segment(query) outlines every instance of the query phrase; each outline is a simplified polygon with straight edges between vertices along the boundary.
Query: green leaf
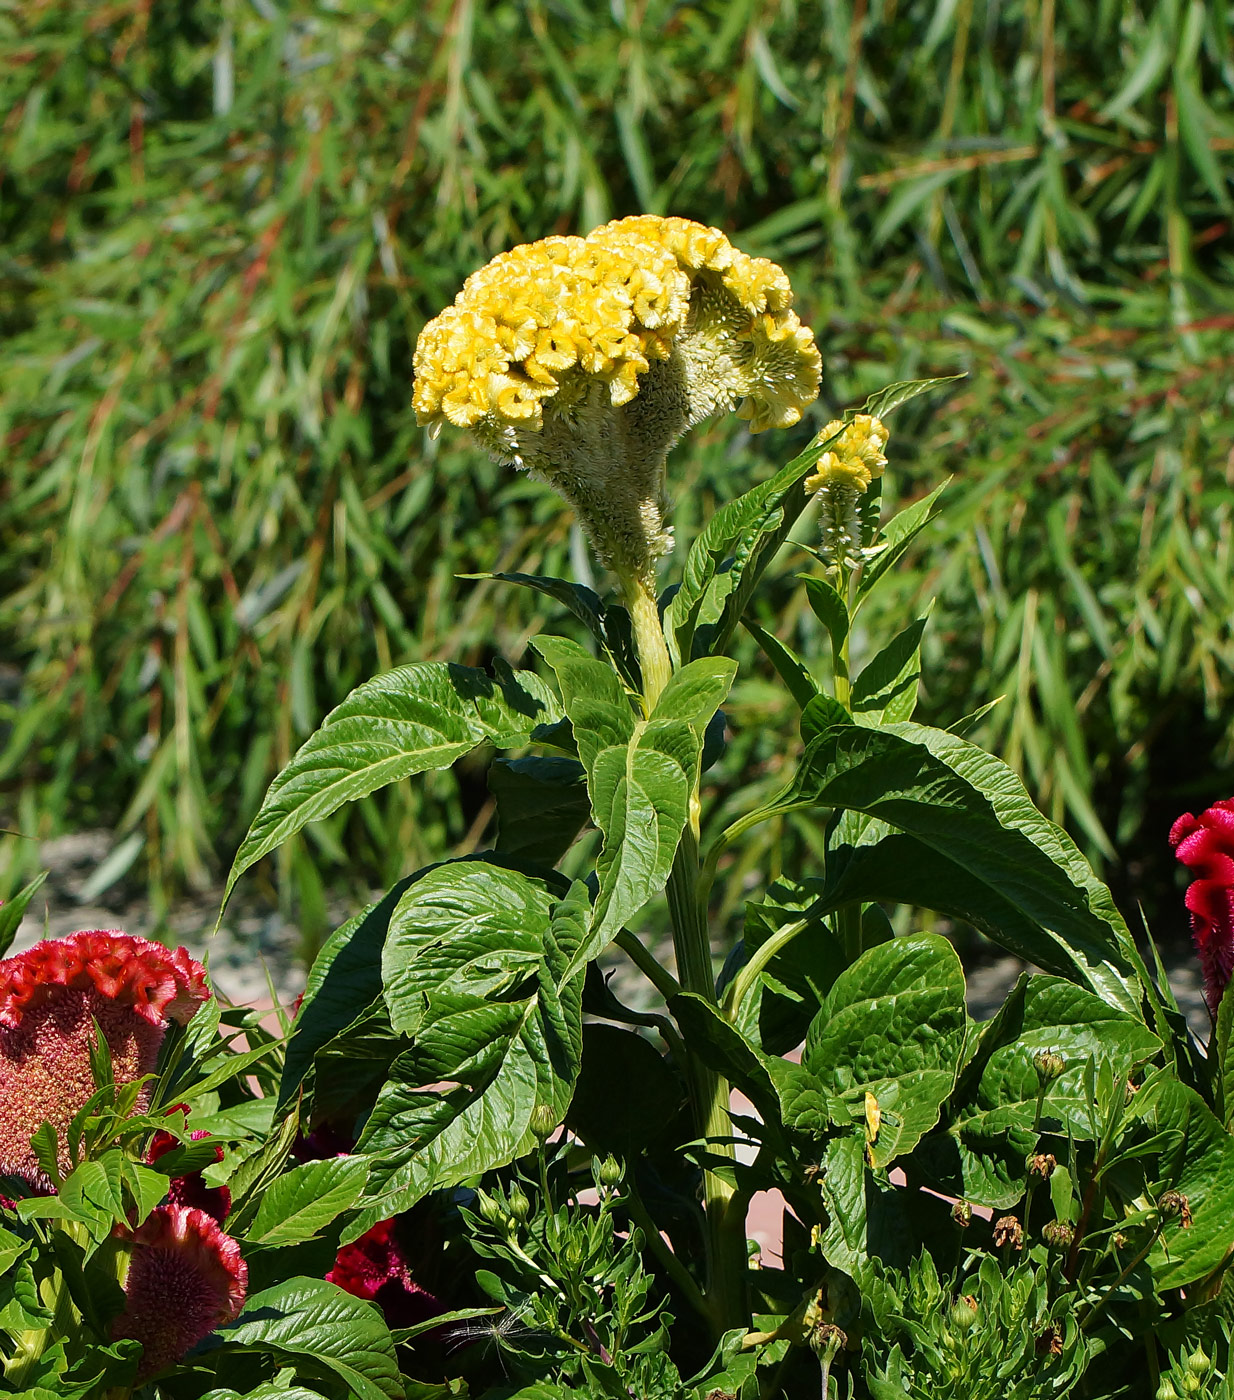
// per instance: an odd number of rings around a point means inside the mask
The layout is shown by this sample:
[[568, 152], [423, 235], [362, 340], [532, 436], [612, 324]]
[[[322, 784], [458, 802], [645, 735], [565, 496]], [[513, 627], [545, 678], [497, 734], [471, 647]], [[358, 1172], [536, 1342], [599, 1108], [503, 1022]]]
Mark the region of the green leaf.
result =
[[725, 1018], [714, 1004], [695, 993], [683, 992], [670, 999], [669, 1009], [687, 1041], [705, 1063], [723, 1076], [751, 1100], [769, 1129], [777, 1130], [780, 1122], [780, 1102], [771, 1070], [777, 1062], [768, 1060]]
[[488, 782], [496, 802], [499, 829], [497, 849], [510, 855], [551, 866], [556, 865], [574, 841], [591, 816], [585, 769], [576, 760], [555, 756], [532, 756], [516, 759], [498, 758], [489, 769]]
[[797, 705], [802, 709], [819, 695], [819, 689], [801, 658], [775, 636], [747, 618], [743, 620], [744, 625], [784, 682]]
[[248, 1240], [268, 1247], [295, 1244], [312, 1238], [358, 1200], [364, 1188], [369, 1168], [369, 1162], [361, 1156], [347, 1156], [312, 1162], [294, 1168], [276, 1179], [262, 1196], [254, 1219], [247, 1232]]
[[358, 1400], [403, 1400], [404, 1392], [389, 1331], [376, 1306], [358, 1299], [323, 1279], [298, 1277], [249, 1297], [239, 1319], [214, 1333], [205, 1345], [231, 1344], [274, 1351], [302, 1367], [306, 1361], [327, 1369], [345, 1383]]
[[861, 723], [878, 725], [909, 719], [915, 706], [921, 669], [920, 654], [921, 640], [928, 618], [921, 618], [897, 634], [862, 670], [853, 683], [850, 698], [853, 717]]
[[863, 1135], [850, 1133], [829, 1141], [820, 1164], [819, 1187], [827, 1215], [827, 1224], [820, 1237], [821, 1250], [827, 1262], [852, 1276], [859, 1276], [867, 1259], [877, 1257], [895, 1267], [905, 1268], [916, 1252], [915, 1236], [907, 1212], [904, 1191], [888, 1185], [885, 1176], [876, 1175], [867, 1164]]
[[1213, 1097], [1217, 1115], [1229, 1131], [1234, 1123], [1234, 995], [1228, 984], [1219, 1004], [1211, 1051], [1213, 1082]]
[[413, 1037], [421, 1028], [429, 996], [440, 990], [481, 1000], [503, 998], [541, 969], [554, 906], [554, 895], [545, 883], [483, 859], [471, 858], [434, 867], [417, 878], [404, 893], [392, 915], [381, 958], [383, 993], [394, 1030]]
[[802, 579], [811, 608], [827, 630], [830, 637], [834, 656], [839, 657], [844, 641], [848, 634], [850, 622], [847, 604], [836, 588], [824, 579], [811, 575], [802, 575]]
[[692, 544], [684, 567], [682, 583], [665, 611], [665, 628], [674, 657], [687, 660], [721, 648], [740, 619], [759, 576], [806, 503], [807, 495], [801, 484], [834, 437], [814, 442], [775, 475], [719, 509]]
[[851, 1112], [864, 1113], [867, 1094], [877, 1101], [880, 1119], [868, 1142], [871, 1165], [879, 1169], [911, 1151], [938, 1120], [942, 1105], [952, 1092], [963, 1048], [966, 1019], [963, 972], [953, 946], [937, 934], [898, 938], [865, 952], [835, 980], [807, 1034], [800, 1066], [785, 1065], [778, 1079], [784, 1120], [789, 1126], [821, 1138], [830, 1134], [834, 1123], [834, 1100], [845, 1100]]
[[[958, 382], [967, 376], [960, 374], [948, 376], [896, 382], [871, 395], [866, 401], [860, 412], [884, 419], [898, 407], [941, 385]], [[851, 410], [845, 414], [846, 421], [852, 418], [857, 411]]]
[[315, 1054], [353, 1022], [360, 1010], [382, 997], [381, 952], [392, 915], [402, 895], [418, 876], [412, 875], [397, 883], [379, 902], [369, 906], [334, 932], [319, 952], [309, 972], [303, 999], [288, 1043], [279, 1090], [279, 1111], [290, 1101], [311, 1069]]
[[1048, 1086], [1042, 1102], [1042, 1130], [1088, 1141], [1097, 1133], [1089, 1087], [1090, 1065], [1107, 1066], [1123, 1080], [1161, 1050], [1161, 1042], [1138, 1018], [1115, 1008], [1092, 992], [1060, 978], [1037, 976], [1024, 979], [995, 1018], [984, 1027], [970, 1062], [964, 1068], [944, 1133], [928, 1141], [919, 1157], [937, 1186], [998, 1210], [1008, 1208], [1023, 1194], [1025, 1154], [1036, 1146], [1035, 1124], [1040, 1083], [1033, 1057], [1042, 1052], [1058, 1053], [1066, 1062], [1066, 1071]]
[[1205, 1278], [1229, 1262], [1234, 1246], [1230, 1220], [1234, 1219], [1234, 1141], [1196, 1092], [1164, 1073], [1147, 1082], [1133, 1100], [1128, 1115], [1142, 1121], [1150, 1136], [1166, 1133], [1170, 1145], [1161, 1152], [1159, 1167], [1162, 1184], [1186, 1195], [1193, 1223], [1185, 1229], [1179, 1220], [1168, 1225], [1149, 1258], [1158, 1290], [1185, 1287]]
[[495, 678], [480, 670], [436, 661], [402, 667], [361, 685], [329, 715], [272, 784], [231, 868], [224, 893], [224, 906], [240, 874], [311, 821], [321, 820], [344, 804], [418, 772], [446, 767], [485, 741], [504, 748], [525, 744], [536, 725], [555, 722], [562, 712], [554, 694], [534, 673], [513, 671], [502, 664]]
[[600, 889], [592, 915], [590, 938], [576, 951], [576, 969], [595, 956], [642, 906], [665, 886], [686, 821], [690, 794], [697, 786], [704, 733], [727, 693], [736, 667], [727, 659], [702, 658], [673, 674], [649, 719], [636, 720], [624, 690], [610, 669], [564, 639], [541, 637], [534, 643], [556, 675], [587, 774], [593, 817], [605, 840], [596, 865]]
[[939, 497], [949, 484], [949, 480], [943, 482], [927, 495], [898, 513], [878, 531], [879, 552], [861, 569], [858, 581], [857, 602], [861, 603], [902, 556], [914, 538], [933, 518]]
[[[418, 937], [410, 922], [401, 926], [384, 961], [391, 1012], [396, 1024], [415, 1028], [414, 1046], [395, 1060], [357, 1146], [376, 1158], [360, 1213], [343, 1234], [353, 1239], [378, 1221], [405, 1210], [430, 1190], [448, 1187], [510, 1161], [535, 1146], [531, 1115], [543, 1104], [559, 1123], [570, 1101], [580, 1062], [582, 972], [570, 973], [573, 957], [585, 938], [589, 909], [586, 887], [576, 883], [556, 905], [542, 882], [519, 876], [522, 883], [501, 927], [491, 904], [497, 877], [475, 861], [439, 868], [452, 874], [450, 902], [458, 921], [453, 934], [440, 922], [435, 934]], [[435, 880], [436, 899], [421, 906], [430, 920], [446, 907], [445, 887]], [[473, 917], [492, 940], [487, 962], [472, 929]], [[440, 976], [433, 986], [420, 963], [434, 966]], [[473, 990], [459, 992], [455, 967]], [[510, 889], [512, 872], [499, 870], [503, 888]], [[456, 939], [464, 945], [462, 953], [448, 946]], [[534, 958], [527, 955], [533, 939], [538, 945]]]
[[615, 1153], [623, 1159], [634, 1158], [650, 1144], [676, 1142], [668, 1136], [675, 1131], [686, 1096], [685, 1083], [664, 1057], [644, 1037], [635, 1032], [602, 1023], [584, 1025], [582, 1066], [566, 1122], [595, 1153]]
[[560, 602], [585, 625], [598, 646], [604, 651], [623, 678], [634, 689], [641, 689], [638, 664], [635, 654], [628, 611], [618, 604], [605, 604], [597, 593], [582, 585], [551, 577], [537, 576], [514, 572], [464, 575], [469, 578], [490, 578], [513, 583], [538, 591]]
[[876, 844], [838, 847], [828, 864], [827, 879], [831, 907], [857, 899], [886, 899], [929, 907], [964, 918], [1019, 955], [1045, 969], [1086, 984], [1112, 1004], [1134, 1012], [1139, 1000], [1127, 971], [1134, 966], [1129, 935], [1109, 896], [1066, 835], [1037, 812], [1012, 770], [957, 736], [911, 724], [896, 724], [877, 731], [856, 726], [831, 728], [808, 744], [795, 781], [776, 803], [781, 810], [818, 805], [861, 812], [897, 830]]
[[46, 880], [49, 872], [43, 871], [23, 887], [8, 901], [0, 904], [0, 956], [7, 952], [13, 941], [27, 909], [38, 891]]

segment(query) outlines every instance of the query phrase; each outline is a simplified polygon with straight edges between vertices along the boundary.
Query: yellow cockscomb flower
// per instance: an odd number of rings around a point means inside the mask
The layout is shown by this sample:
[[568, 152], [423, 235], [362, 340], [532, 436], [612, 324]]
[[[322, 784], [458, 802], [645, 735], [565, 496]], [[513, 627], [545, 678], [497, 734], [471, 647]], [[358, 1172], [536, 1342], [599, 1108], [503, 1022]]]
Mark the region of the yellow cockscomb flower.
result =
[[822, 363], [812, 334], [790, 309], [792, 292], [782, 268], [740, 252], [718, 231], [679, 217], [637, 216], [608, 224], [583, 237], [552, 237], [505, 252], [468, 278], [454, 303], [426, 326], [416, 346], [413, 402], [418, 421], [435, 432], [445, 422], [469, 428], [495, 457], [543, 476], [574, 504], [601, 557], [620, 572], [646, 575], [669, 542], [663, 519], [664, 456], [685, 430], [716, 412], [737, 406], [754, 431], [792, 425], [818, 393]]

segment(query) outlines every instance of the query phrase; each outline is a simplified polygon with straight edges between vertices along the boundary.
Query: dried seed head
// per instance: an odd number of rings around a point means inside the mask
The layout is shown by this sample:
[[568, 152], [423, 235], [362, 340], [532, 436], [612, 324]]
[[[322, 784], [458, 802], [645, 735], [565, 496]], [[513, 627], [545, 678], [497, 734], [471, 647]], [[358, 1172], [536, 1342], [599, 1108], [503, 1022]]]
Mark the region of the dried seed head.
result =
[[1167, 1220], [1178, 1220], [1182, 1228], [1187, 1229], [1192, 1225], [1192, 1215], [1188, 1198], [1185, 1194], [1175, 1190], [1168, 1190], [1158, 1199], [1157, 1208], [1162, 1217]]
[[1043, 1154], [1037, 1153], [1028, 1155], [1026, 1162], [1026, 1169], [1029, 1175], [1044, 1180], [1050, 1177], [1057, 1165], [1056, 1157], [1052, 1154]]
[[1070, 1248], [1075, 1238], [1075, 1227], [1071, 1222], [1055, 1220], [1049, 1223], [1043, 1228], [1042, 1237], [1044, 1241], [1051, 1249], [1062, 1250]]
[[1017, 1217], [1008, 1215], [998, 1219], [995, 1223], [993, 1229], [993, 1241], [996, 1247], [1000, 1248], [1008, 1246], [1017, 1251], [1022, 1250], [1023, 1240], [1023, 1226]]

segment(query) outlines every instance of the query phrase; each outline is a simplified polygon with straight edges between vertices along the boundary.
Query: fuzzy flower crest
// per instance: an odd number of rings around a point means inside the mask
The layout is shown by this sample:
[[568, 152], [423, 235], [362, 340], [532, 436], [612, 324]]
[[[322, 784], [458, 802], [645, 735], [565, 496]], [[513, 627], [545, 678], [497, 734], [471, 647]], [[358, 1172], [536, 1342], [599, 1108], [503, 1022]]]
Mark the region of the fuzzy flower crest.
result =
[[883, 473], [887, 460], [884, 454], [889, 435], [887, 429], [881, 420], [869, 414], [858, 414], [846, 425], [839, 420], [829, 422], [822, 430], [815, 441], [826, 441], [838, 433], [840, 438], [819, 458], [814, 474], [806, 480], [806, 488], [814, 492], [828, 486], [862, 493]]
[[495, 459], [529, 469], [553, 485], [573, 504], [603, 561], [621, 570], [644, 570], [668, 548], [662, 487], [665, 456], [684, 431], [711, 415], [737, 406], [754, 431], [794, 424], [819, 391], [821, 359], [812, 333], [791, 310], [792, 291], [781, 267], [736, 250], [721, 232], [685, 219], [646, 215], [617, 220], [581, 237], [552, 237], [505, 252], [468, 278], [455, 302], [425, 327], [416, 346], [413, 403], [419, 422], [435, 432], [445, 423], [470, 428]]
[[[170, 1020], [185, 1024], [209, 995], [203, 968], [182, 948], [172, 952], [160, 945], [114, 931], [90, 931], [40, 943], [18, 956], [0, 961], [0, 1173], [24, 1178], [35, 1190], [48, 1191], [53, 1186], [30, 1147], [31, 1136], [46, 1121], [57, 1130], [60, 1172], [69, 1170], [65, 1129], [95, 1091], [90, 1054], [96, 1021], [110, 1049], [115, 1083], [130, 1083], [153, 1071]], [[143, 1112], [150, 1095], [143, 1091], [136, 1108]]]
[[1188, 813], [1175, 821], [1168, 838], [1178, 860], [1197, 876], [1186, 892], [1186, 906], [1191, 914], [1193, 936], [1202, 971], [1208, 1004], [1214, 1016], [1234, 970], [1234, 798], [1216, 802], [1198, 817]]
[[130, 1246], [130, 1262], [124, 1285], [126, 1308], [112, 1325], [113, 1340], [133, 1338], [143, 1345], [139, 1381], [172, 1365], [214, 1329], [235, 1319], [241, 1311], [247, 1290], [247, 1268], [236, 1241], [222, 1232], [215, 1220], [203, 1210], [177, 1205], [158, 1206], [135, 1231], [117, 1229], [117, 1235]]

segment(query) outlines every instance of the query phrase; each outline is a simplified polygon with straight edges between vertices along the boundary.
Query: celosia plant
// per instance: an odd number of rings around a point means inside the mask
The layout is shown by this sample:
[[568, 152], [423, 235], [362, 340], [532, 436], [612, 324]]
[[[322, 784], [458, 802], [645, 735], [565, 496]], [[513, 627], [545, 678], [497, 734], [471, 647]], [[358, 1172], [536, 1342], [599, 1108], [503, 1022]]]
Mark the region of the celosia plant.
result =
[[[43, 941], [18, 956], [0, 961], [0, 1173], [25, 1179], [35, 1190], [48, 1191], [53, 1184], [31, 1148], [30, 1138], [44, 1121], [57, 1132], [57, 1163], [62, 1174], [70, 1167], [64, 1129], [96, 1090], [89, 1053], [97, 1025], [107, 1043], [116, 1084], [130, 1083], [153, 1072], [168, 1025], [186, 1024], [209, 995], [203, 968], [182, 948], [175, 950], [116, 931], [83, 931], [59, 940]], [[139, 1095], [136, 1107], [141, 1110], [149, 1100], [148, 1087]]]
[[1216, 802], [1198, 817], [1188, 812], [1175, 822], [1168, 837], [1178, 859], [1196, 876], [1186, 892], [1186, 907], [1190, 911], [1193, 935], [1202, 971], [1207, 1001], [1214, 1017], [1234, 969], [1234, 798]]
[[[231, 1205], [231, 1194], [227, 1185], [208, 1186], [200, 1169], [169, 1179], [168, 1204], [202, 1209], [221, 1225], [225, 1220]], [[147, 1163], [153, 1165], [180, 1146], [180, 1139], [170, 1132], [161, 1129], [154, 1135], [146, 1156]], [[186, 1135], [189, 1142], [209, 1140], [212, 1135], [206, 1130], [193, 1130]], [[214, 1146], [215, 1163], [221, 1163], [225, 1157], [220, 1143]], [[178, 1105], [172, 1112], [187, 1112], [187, 1105]]]
[[324, 1277], [354, 1296], [378, 1304], [391, 1327], [408, 1327], [441, 1313], [443, 1309], [438, 1300], [413, 1278], [411, 1263], [397, 1236], [397, 1222], [392, 1219], [379, 1222], [357, 1239], [339, 1249], [333, 1268]]
[[664, 483], [666, 454], [684, 432], [712, 414], [737, 405], [753, 431], [793, 425], [818, 393], [822, 362], [812, 334], [795, 316], [787, 275], [774, 263], [739, 252], [720, 231], [680, 218], [637, 216], [608, 224], [583, 237], [553, 237], [508, 251], [468, 278], [454, 304], [426, 326], [417, 343], [413, 400], [418, 420], [435, 432], [445, 422], [469, 428], [493, 456], [544, 477], [574, 505], [602, 560], [622, 577], [649, 580], [653, 562], [667, 550]]
[[217, 1327], [239, 1316], [247, 1289], [247, 1269], [237, 1242], [222, 1232], [214, 1218], [204, 1210], [175, 1204], [157, 1207], [136, 1230], [118, 1230], [128, 1261], [123, 1283], [126, 1309], [113, 1322], [113, 1337], [140, 1341], [143, 1351], [138, 1375], [141, 1380], [169, 1367]]

